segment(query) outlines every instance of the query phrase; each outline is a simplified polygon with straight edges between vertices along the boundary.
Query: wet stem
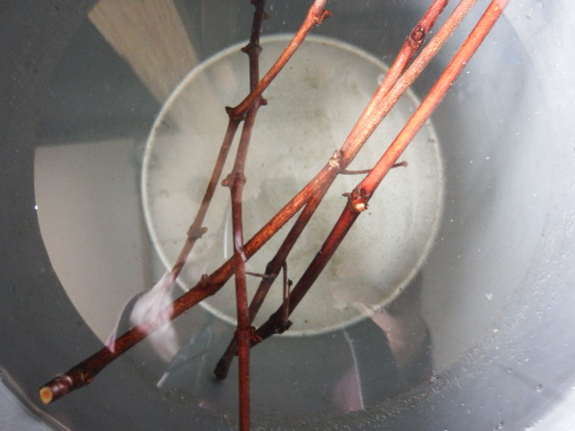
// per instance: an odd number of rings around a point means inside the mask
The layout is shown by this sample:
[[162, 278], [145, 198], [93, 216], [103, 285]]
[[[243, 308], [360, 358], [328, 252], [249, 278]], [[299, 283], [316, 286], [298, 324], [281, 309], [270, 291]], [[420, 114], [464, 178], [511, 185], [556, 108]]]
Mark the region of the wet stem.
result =
[[[258, 110], [262, 105], [267, 104], [260, 94], [254, 99], [249, 108], [244, 124], [232, 172], [224, 181], [224, 185], [230, 186], [232, 207], [232, 230], [234, 250], [233, 261], [236, 289], [237, 319], [237, 326], [235, 337], [238, 347], [239, 369], [239, 427], [241, 431], [249, 431], [250, 427], [250, 353], [251, 337], [254, 330], [251, 325], [247, 293], [244, 246], [242, 210], [242, 198], [243, 188], [246, 180], [244, 170], [250, 141]], [[266, 17], [264, 10], [265, 0], [252, 0], [255, 8], [250, 43], [242, 50], [249, 55], [250, 91], [253, 92], [259, 83], [259, 57], [261, 50], [259, 41], [263, 19]]]
[[[485, 12], [437, 82], [399, 134], [372, 169], [364, 171], [348, 171], [347, 167], [369, 137], [406, 90], [422, 72], [478, 0], [462, 0], [418, 56], [415, 55], [449, 0], [434, 0], [426, 13], [408, 36], [394, 63], [340, 149], [336, 151], [319, 173], [248, 241], [244, 243], [242, 216], [242, 191], [246, 179], [244, 171], [251, 136], [259, 108], [266, 103], [262, 94], [301, 44], [310, 30], [331, 15], [323, 8], [327, 0], [315, 0], [302, 25], [290, 43], [263, 78], [259, 80], [259, 39], [262, 22], [267, 16], [264, 11], [264, 0], [251, 0], [255, 8], [250, 42], [243, 50], [249, 55], [250, 94], [235, 108], [227, 108], [229, 122], [213, 172], [198, 212], [187, 234], [187, 239], [164, 288], [167, 293], [185, 264], [194, 244], [206, 231], [202, 226], [236, 133], [242, 121], [243, 126], [233, 169], [223, 182], [231, 191], [234, 255], [211, 275], [205, 275], [196, 286], [175, 300], [171, 306], [170, 321], [204, 299], [214, 294], [234, 275], [236, 284], [237, 326], [235, 335], [214, 371], [219, 378], [225, 378], [233, 357], [237, 354], [239, 358], [239, 395], [240, 431], [250, 430], [249, 375], [249, 348], [274, 334], [283, 332], [291, 326], [288, 318], [317, 279], [360, 214], [364, 211], [378, 186], [392, 167], [406, 164], [397, 160], [440, 102], [449, 88], [497, 21], [510, 0], [492, 0]], [[347, 202], [338, 220], [318, 252], [294, 288], [289, 292], [286, 259], [338, 174], [366, 175], [347, 196]], [[120, 355], [167, 322], [149, 319], [134, 327], [107, 346], [40, 388], [40, 399], [47, 404], [91, 382], [96, 374]], [[252, 302], [248, 305], [245, 263], [300, 210], [300, 214], [275, 255], [267, 266]], [[269, 290], [283, 267], [284, 273], [284, 300], [276, 312], [256, 331], [251, 324]]]

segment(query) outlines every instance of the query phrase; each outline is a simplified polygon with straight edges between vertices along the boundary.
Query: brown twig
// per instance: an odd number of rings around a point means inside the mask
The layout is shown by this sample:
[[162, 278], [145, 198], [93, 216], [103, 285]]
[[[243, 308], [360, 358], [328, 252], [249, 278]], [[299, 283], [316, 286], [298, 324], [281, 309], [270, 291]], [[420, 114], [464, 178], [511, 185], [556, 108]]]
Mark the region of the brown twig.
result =
[[[187, 233], [187, 238], [173, 267], [170, 275], [169, 280], [176, 280], [185, 264], [192, 249], [197, 239], [201, 238], [208, 229], [202, 226], [218, 183], [234, 137], [240, 122], [230, 117], [226, 132], [209, 182], [197, 214]], [[171, 286], [165, 285], [162, 290], [167, 293], [170, 290]]]
[[249, 375], [249, 348], [252, 329], [249, 315], [245, 268], [245, 262], [243, 234], [242, 205], [242, 193], [245, 182], [244, 169], [249, 143], [259, 104], [259, 99], [256, 100], [248, 112], [244, 126], [236, 160], [231, 177], [232, 222], [234, 253], [233, 257], [236, 289], [237, 319], [237, 327], [235, 335], [238, 345], [239, 367], [239, 393], [240, 431], [249, 430], [250, 426]]
[[[231, 189], [232, 215], [232, 229], [234, 252], [233, 256], [236, 288], [237, 326], [235, 336], [238, 346], [239, 368], [238, 376], [239, 382], [239, 427], [241, 431], [250, 431], [250, 346], [253, 329], [251, 323], [248, 305], [245, 265], [243, 230], [242, 198], [244, 185], [246, 181], [245, 172], [245, 165], [249, 146], [258, 110], [265, 103], [262, 97], [258, 95], [250, 105], [244, 124], [232, 172], [226, 180]], [[251, 0], [255, 8], [250, 43], [242, 50], [249, 55], [250, 85], [250, 91], [253, 92], [259, 81], [259, 56], [262, 48], [259, 43], [262, 24], [265, 14], [264, 8], [266, 0]]]
[[302, 25], [293, 38], [273, 65], [257, 85], [256, 87], [240, 104], [233, 108], [227, 108], [230, 118], [242, 118], [254, 101], [262, 95], [265, 90], [274, 79], [296, 51], [312, 28], [320, 24], [331, 15], [330, 12], [324, 9], [325, 4], [327, 0], [315, 0], [310, 8], [306, 17]]
[[[361, 212], [367, 209], [368, 203], [374, 192], [392, 166], [397, 160], [419, 130], [424, 124], [441, 101], [448, 90], [489, 32], [502, 13], [509, 0], [493, 0], [479, 21], [422, 103], [384, 154], [371, 171], [350, 194], [347, 204], [331, 232], [322, 246], [290, 294], [289, 302], [290, 314], [295, 309], [311, 286], [316, 280]], [[253, 345], [282, 330], [282, 323], [285, 318], [283, 309], [281, 306], [257, 331], [258, 337], [253, 337]]]
[[[359, 170], [352, 170], [342, 169], [339, 174], [346, 175], [363, 175], [371, 173], [371, 169]], [[403, 161], [404, 162], [395, 163], [395, 164], [390, 167], [392, 168], [405, 167], [409, 166], [407, 162]]]

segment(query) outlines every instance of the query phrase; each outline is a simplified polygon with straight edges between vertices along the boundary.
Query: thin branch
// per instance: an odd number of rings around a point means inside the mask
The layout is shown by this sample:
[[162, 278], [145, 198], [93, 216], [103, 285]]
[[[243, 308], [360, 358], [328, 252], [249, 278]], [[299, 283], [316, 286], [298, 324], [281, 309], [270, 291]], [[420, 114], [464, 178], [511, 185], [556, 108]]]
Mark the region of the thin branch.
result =
[[[509, 0], [493, 0], [473, 30], [424, 100], [387, 150], [371, 171], [350, 194], [347, 204], [335, 225], [317, 254], [304, 273], [290, 295], [289, 302], [290, 314], [295, 309], [311, 286], [316, 280], [361, 212], [367, 209], [368, 203], [374, 192], [392, 166], [400, 156], [416, 134], [424, 124], [444, 97], [446, 93], [487, 35], [501, 15]], [[281, 331], [285, 312], [281, 306], [257, 331], [258, 337], [253, 337], [253, 344], [260, 342], [272, 335]]]
[[230, 118], [242, 118], [254, 101], [262, 95], [265, 90], [278, 74], [304, 40], [312, 28], [320, 24], [331, 15], [330, 12], [323, 9], [327, 0], [315, 0], [310, 8], [306, 17], [302, 25], [280, 56], [251, 93], [238, 105], [233, 108], [227, 108]]
[[[250, 142], [258, 110], [264, 102], [261, 96], [257, 96], [250, 106], [244, 124], [233, 169], [227, 180], [231, 189], [233, 242], [234, 248], [234, 266], [236, 290], [237, 320], [237, 327], [235, 335], [238, 345], [239, 367], [238, 377], [239, 381], [239, 422], [241, 431], [250, 431], [250, 351], [251, 335], [253, 331], [249, 314], [246, 279], [243, 231], [242, 198], [244, 185], [246, 180], [244, 171]], [[250, 42], [243, 50], [249, 55], [250, 85], [250, 91], [253, 92], [259, 80], [259, 56], [262, 48], [259, 43], [262, 24], [265, 14], [264, 10], [265, 0], [251, 0], [255, 8]]]
[[[201, 238], [208, 229], [202, 226], [218, 183], [236, 132], [239, 126], [239, 122], [230, 118], [228, 124], [226, 132], [217, 159], [216, 163], [197, 214], [187, 233], [187, 237], [183, 247], [172, 269], [169, 279], [174, 281], [178, 277], [197, 239]], [[165, 285], [162, 290], [166, 292], [170, 290], [171, 286]]]
[[282, 300], [283, 316], [283, 326], [291, 325], [291, 322], [288, 321], [289, 313], [289, 296], [291, 291], [292, 281], [288, 278], [288, 274], [287, 263], [284, 261], [282, 266], [283, 282]]
[[233, 172], [233, 179], [231, 185], [232, 215], [233, 242], [234, 248], [234, 266], [236, 290], [237, 318], [237, 327], [235, 335], [238, 345], [239, 367], [239, 396], [240, 430], [245, 431], [249, 430], [250, 426], [249, 360], [249, 348], [252, 329], [249, 315], [245, 267], [245, 261], [243, 235], [242, 204], [242, 192], [246, 179], [244, 175], [244, 168], [250, 139], [257, 112], [259, 108], [258, 98], [249, 110], [246, 118]]
[[[371, 169], [359, 170], [352, 170], [342, 169], [339, 174], [346, 175], [363, 175], [371, 173]], [[409, 166], [407, 162], [403, 161], [404, 162], [395, 163], [391, 168], [405, 167]]]

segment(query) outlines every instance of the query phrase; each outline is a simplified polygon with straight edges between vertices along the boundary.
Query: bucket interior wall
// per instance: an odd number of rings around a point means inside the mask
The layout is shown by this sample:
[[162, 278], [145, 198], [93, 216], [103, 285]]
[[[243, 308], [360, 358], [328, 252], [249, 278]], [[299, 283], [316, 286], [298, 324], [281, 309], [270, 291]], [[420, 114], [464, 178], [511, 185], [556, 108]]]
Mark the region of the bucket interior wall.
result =
[[[566, 398], [575, 380], [573, 321], [574, 202], [575, 96], [570, 49], [575, 6], [567, 1], [512, 0], [505, 13], [430, 119], [440, 149], [443, 180], [442, 206], [432, 249], [401, 295], [385, 309], [402, 324], [409, 357], [402, 363], [393, 349], [393, 342], [372, 317], [346, 327], [313, 336], [273, 338], [253, 351], [254, 429], [329, 429], [347, 426], [353, 429], [526, 429]], [[170, 93], [192, 68], [249, 36], [252, 8], [249, 2], [166, 1], [134, 3], [114, 16], [107, 2], [63, 1], [34, 3], [13, 1], [0, 8], [0, 49], [5, 59], [0, 67], [0, 187], [1, 259], [0, 364], [5, 382], [31, 413], [56, 429], [87, 430], [116, 429], [236, 429], [236, 369], [226, 382], [213, 382], [209, 375], [234, 328], [202, 307], [190, 311], [174, 323], [184, 364], [166, 378], [167, 361], [147, 341], [107, 367], [91, 384], [46, 407], [37, 398], [38, 387], [99, 349], [129, 299], [153, 285], [164, 269], [148, 231], [141, 201], [142, 156], [154, 121]], [[313, 30], [314, 34], [353, 46], [389, 65], [430, 2], [406, 1], [328, 1], [333, 16]], [[416, 98], [423, 99], [489, 3], [481, 0], [411, 89]], [[291, 34], [296, 31], [308, 8], [303, 2], [269, 2], [263, 35]], [[122, 13], [150, 29], [149, 39], [130, 52], [140, 32]], [[182, 58], [181, 64], [163, 64], [152, 58]], [[325, 150], [325, 162], [341, 142]], [[160, 28], [169, 35], [151, 37]]]

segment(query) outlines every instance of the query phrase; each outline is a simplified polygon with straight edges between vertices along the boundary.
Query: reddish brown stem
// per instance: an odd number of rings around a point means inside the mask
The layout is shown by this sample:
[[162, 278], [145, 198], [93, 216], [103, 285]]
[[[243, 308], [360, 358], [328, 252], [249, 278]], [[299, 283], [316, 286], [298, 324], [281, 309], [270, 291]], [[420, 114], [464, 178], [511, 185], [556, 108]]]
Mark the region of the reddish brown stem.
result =
[[[436, 20], [449, 2], [449, 0], [435, 0], [422, 18], [407, 37], [400, 51], [371, 101], [364, 111], [358, 123], [373, 111], [395, 84], [415, 54], [421, 47], [427, 35], [431, 30]], [[358, 129], [356, 125], [350, 134], [348, 141], [354, 140], [354, 136]]]
[[[392, 166], [400, 156], [416, 134], [431, 115], [467, 63], [474, 54], [502, 13], [509, 0], [493, 0], [482, 17], [422, 103], [384, 154], [371, 171], [350, 194], [348, 202], [338, 220], [319, 251], [292, 291], [289, 300], [290, 314], [295, 309], [311, 286], [316, 280], [361, 212], [365, 210], [372, 195]], [[284, 311], [281, 306], [257, 331], [258, 337], [253, 338], [255, 344], [282, 330], [282, 323], [285, 318]]]
[[276, 61], [250, 94], [238, 105], [233, 108], [228, 108], [228, 113], [231, 118], [242, 118], [254, 101], [262, 95], [265, 90], [278, 74], [304, 40], [307, 35], [312, 28], [320, 24], [330, 16], [330, 12], [323, 9], [327, 0], [315, 0], [310, 8], [306, 17], [301, 27]]
[[232, 223], [234, 251], [233, 259], [235, 276], [237, 313], [237, 327], [235, 336], [238, 344], [239, 368], [239, 398], [240, 430], [247, 431], [250, 427], [249, 363], [249, 357], [251, 330], [251, 323], [249, 315], [245, 268], [245, 261], [243, 235], [242, 206], [242, 193], [245, 182], [244, 169], [251, 134], [259, 106], [258, 98], [249, 110], [245, 121], [233, 171], [231, 176]]
[[[244, 173], [248, 150], [257, 113], [263, 102], [262, 97], [257, 97], [250, 106], [244, 124], [233, 169], [228, 179], [230, 185], [232, 206], [232, 225], [234, 252], [233, 256], [236, 288], [237, 321], [236, 338], [238, 346], [239, 366], [238, 378], [239, 382], [239, 425], [240, 431], [250, 431], [250, 346], [252, 329], [248, 306], [243, 233], [242, 199], [243, 189], [246, 179]], [[250, 90], [253, 92], [259, 80], [259, 57], [261, 50], [259, 42], [262, 24], [265, 14], [264, 10], [265, 0], [251, 0], [255, 8], [250, 43], [243, 49], [249, 55], [250, 71]]]

